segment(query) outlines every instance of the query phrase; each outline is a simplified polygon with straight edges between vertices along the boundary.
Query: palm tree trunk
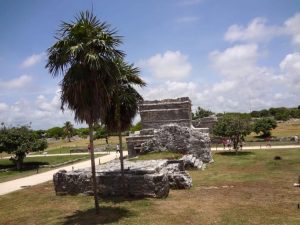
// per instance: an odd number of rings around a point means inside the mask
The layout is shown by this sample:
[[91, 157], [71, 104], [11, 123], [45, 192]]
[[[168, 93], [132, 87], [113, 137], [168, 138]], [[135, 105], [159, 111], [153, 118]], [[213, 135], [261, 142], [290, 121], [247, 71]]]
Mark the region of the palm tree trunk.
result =
[[118, 133], [119, 139], [120, 155], [121, 172], [121, 178], [123, 193], [123, 195], [126, 195], [125, 184], [124, 167], [124, 162], [123, 153], [122, 142], [121, 125], [120, 107], [120, 104], [117, 104], [117, 114], [116, 112], [118, 123]]
[[97, 187], [96, 175], [95, 166], [94, 147], [93, 142], [93, 125], [91, 124], [89, 124], [89, 130], [90, 148], [91, 165], [92, 173], [92, 181], [94, 197], [95, 204], [96, 214], [99, 214], [100, 211], [99, 206], [98, 194]]
[[122, 140], [122, 135], [120, 130], [119, 129], [118, 136], [119, 134], [119, 138], [120, 154], [120, 159], [121, 169], [121, 173], [122, 185], [123, 193], [125, 196], [126, 191], [125, 190], [125, 183], [124, 168], [124, 160], [123, 155]]

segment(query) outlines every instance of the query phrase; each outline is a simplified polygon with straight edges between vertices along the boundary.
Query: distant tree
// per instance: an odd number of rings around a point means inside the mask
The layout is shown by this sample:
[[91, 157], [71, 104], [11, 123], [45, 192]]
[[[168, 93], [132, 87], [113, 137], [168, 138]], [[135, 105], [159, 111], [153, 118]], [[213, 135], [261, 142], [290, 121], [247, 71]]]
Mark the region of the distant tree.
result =
[[75, 134], [76, 134], [80, 137], [82, 138], [86, 138], [89, 134], [89, 128], [77, 128], [76, 130], [75, 128], [75, 132], [74, 130]]
[[260, 136], [265, 137], [270, 137], [271, 135], [271, 130], [276, 128], [277, 126], [277, 121], [271, 118], [262, 118], [257, 120], [256, 120], [254, 124], [253, 129], [256, 134], [263, 134]]
[[139, 131], [143, 128], [142, 127], [141, 121], [138, 122], [130, 128], [131, 133], [132, 132]]
[[270, 115], [270, 114], [269, 110], [264, 109], [260, 111], [260, 117], [269, 117]]
[[12, 127], [8, 128], [3, 125], [0, 129], [0, 152], [6, 152], [10, 154], [15, 154], [11, 159], [16, 166], [17, 170], [21, 170], [23, 165], [23, 161], [26, 156], [26, 154], [32, 151], [38, 151], [43, 150], [47, 148], [47, 144], [46, 140], [42, 139], [38, 139], [34, 132], [27, 126], [16, 127]]
[[34, 132], [37, 136], [39, 139], [44, 138], [46, 135], [46, 131], [44, 130], [34, 130]]
[[55, 127], [48, 129], [46, 132], [46, 136], [49, 138], [53, 138], [58, 139], [64, 136], [64, 132], [63, 128], [59, 127]]
[[214, 135], [225, 138], [229, 138], [232, 142], [233, 144], [233, 148], [237, 153], [238, 149], [238, 144], [242, 141], [245, 136], [251, 133], [252, 129], [250, 122], [250, 116], [245, 114], [230, 113], [226, 114], [222, 117], [218, 119], [218, 122], [214, 125], [213, 130]]
[[192, 113], [192, 119], [195, 119], [202, 118], [210, 116], [214, 114], [212, 111], [204, 109], [205, 108], [198, 107], [195, 112], [196, 113]]
[[297, 108], [300, 110], [300, 106], [299, 104]]
[[277, 120], [281, 120], [285, 121], [289, 119], [290, 117], [289, 109], [288, 109], [284, 107], [281, 107], [277, 108], [270, 108], [269, 111], [271, 116], [275, 116], [273, 117]]
[[296, 108], [292, 108], [291, 110], [290, 108], [290, 116], [293, 118], [300, 118], [300, 109]]
[[250, 113], [251, 117], [257, 118], [261, 116], [260, 113], [260, 111], [253, 111]]
[[74, 129], [73, 125], [70, 121], [66, 121], [64, 124], [63, 129], [64, 134], [68, 139], [69, 142], [71, 142], [71, 138], [74, 134]]
[[94, 136], [95, 139], [106, 138], [108, 135], [108, 133], [105, 126], [100, 124], [98, 124], [94, 126], [95, 135]]

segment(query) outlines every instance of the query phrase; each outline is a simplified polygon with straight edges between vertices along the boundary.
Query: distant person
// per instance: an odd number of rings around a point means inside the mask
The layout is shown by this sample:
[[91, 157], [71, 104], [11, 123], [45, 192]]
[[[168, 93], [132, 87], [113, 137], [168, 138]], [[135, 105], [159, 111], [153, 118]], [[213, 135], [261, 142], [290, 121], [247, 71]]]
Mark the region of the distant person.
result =
[[226, 145], [226, 140], [224, 139], [222, 139], [223, 148], [225, 149]]
[[229, 139], [227, 139], [227, 146], [230, 151], [231, 149], [231, 140]]
[[294, 137], [295, 143], [299, 144], [299, 137], [297, 135]]
[[240, 144], [240, 150], [242, 150], [243, 146], [243, 141], [241, 141]]
[[267, 142], [266, 146], [271, 148], [271, 139], [272, 138], [269, 137], [265, 138], [266, 144]]
[[118, 143], [116, 146], [116, 153], [120, 153], [120, 147]]
[[106, 145], [108, 145], [108, 135], [105, 136]]

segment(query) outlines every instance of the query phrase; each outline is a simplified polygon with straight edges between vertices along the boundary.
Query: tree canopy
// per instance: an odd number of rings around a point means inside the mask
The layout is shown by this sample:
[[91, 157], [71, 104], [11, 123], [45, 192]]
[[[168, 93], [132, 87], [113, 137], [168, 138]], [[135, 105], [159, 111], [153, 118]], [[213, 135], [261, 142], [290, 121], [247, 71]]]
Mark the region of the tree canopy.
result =
[[11, 159], [15, 164], [18, 169], [22, 169], [23, 161], [27, 153], [34, 151], [38, 151], [43, 150], [47, 148], [47, 144], [46, 140], [42, 139], [38, 139], [38, 136], [28, 126], [14, 127], [6, 127], [3, 125], [0, 129], [0, 152], [6, 152], [10, 154], [15, 154]]
[[270, 137], [271, 135], [271, 130], [276, 128], [277, 127], [277, 123], [275, 119], [271, 118], [261, 118], [257, 120], [256, 120], [254, 124], [253, 129], [256, 134], [260, 134], [261, 133], [263, 137]]
[[81, 12], [71, 23], [63, 22], [62, 23], [57, 33], [56, 42], [53, 46], [48, 49], [48, 62], [46, 66], [51, 74], [55, 77], [61, 74], [63, 77], [60, 83], [61, 89], [61, 109], [67, 108], [74, 112], [74, 119], [79, 122], [86, 122], [89, 127], [90, 150], [92, 173], [92, 179], [94, 196], [96, 212], [99, 213], [98, 194], [97, 183], [95, 174], [95, 170], [93, 133], [94, 125], [99, 122], [104, 121], [108, 114], [112, 98], [112, 87], [114, 87], [119, 79], [120, 74], [116, 62], [119, 58], [123, 58], [125, 54], [117, 48], [121, 43], [121, 37], [116, 35], [116, 30], [110, 28], [108, 24], [100, 21], [90, 11]]
[[214, 135], [225, 138], [229, 138], [232, 142], [233, 143], [233, 147], [237, 152], [238, 150], [238, 144], [243, 140], [245, 136], [251, 133], [252, 129], [252, 127], [250, 123], [250, 116], [244, 114], [232, 113], [230, 114], [224, 114], [220, 119], [219, 117], [218, 121], [213, 128], [213, 131]]

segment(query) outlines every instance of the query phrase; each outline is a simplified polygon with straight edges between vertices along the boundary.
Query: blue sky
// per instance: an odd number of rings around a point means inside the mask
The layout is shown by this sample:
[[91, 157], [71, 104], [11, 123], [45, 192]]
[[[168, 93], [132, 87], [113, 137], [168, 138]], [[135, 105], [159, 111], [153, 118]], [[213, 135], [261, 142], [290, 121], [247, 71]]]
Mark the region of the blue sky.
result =
[[117, 28], [119, 35], [123, 36], [123, 44], [120, 48], [126, 52], [128, 61], [140, 67], [142, 76], [148, 83], [147, 87], [140, 91], [145, 99], [158, 99], [190, 96], [194, 107], [201, 106], [217, 112], [232, 111], [248, 112], [252, 110], [280, 106], [300, 106], [300, 2], [292, 0], [227, 1], [207, 0], [166, 0], [162, 1], [130, 0], [109, 1], [59, 0], [46, 1], [40, 0], [19, 1], [15, 0], [0, 0], [0, 121], [13, 125], [32, 122], [32, 128], [48, 128], [52, 126], [60, 126], [67, 120], [72, 120], [73, 116], [71, 112], [62, 113], [59, 108], [59, 78], [54, 80], [44, 67], [47, 57], [46, 50], [55, 42], [54, 35], [61, 21], [71, 21], [78, 12], [92, 9], [99, 19], [110, 23], [113, 28]]

